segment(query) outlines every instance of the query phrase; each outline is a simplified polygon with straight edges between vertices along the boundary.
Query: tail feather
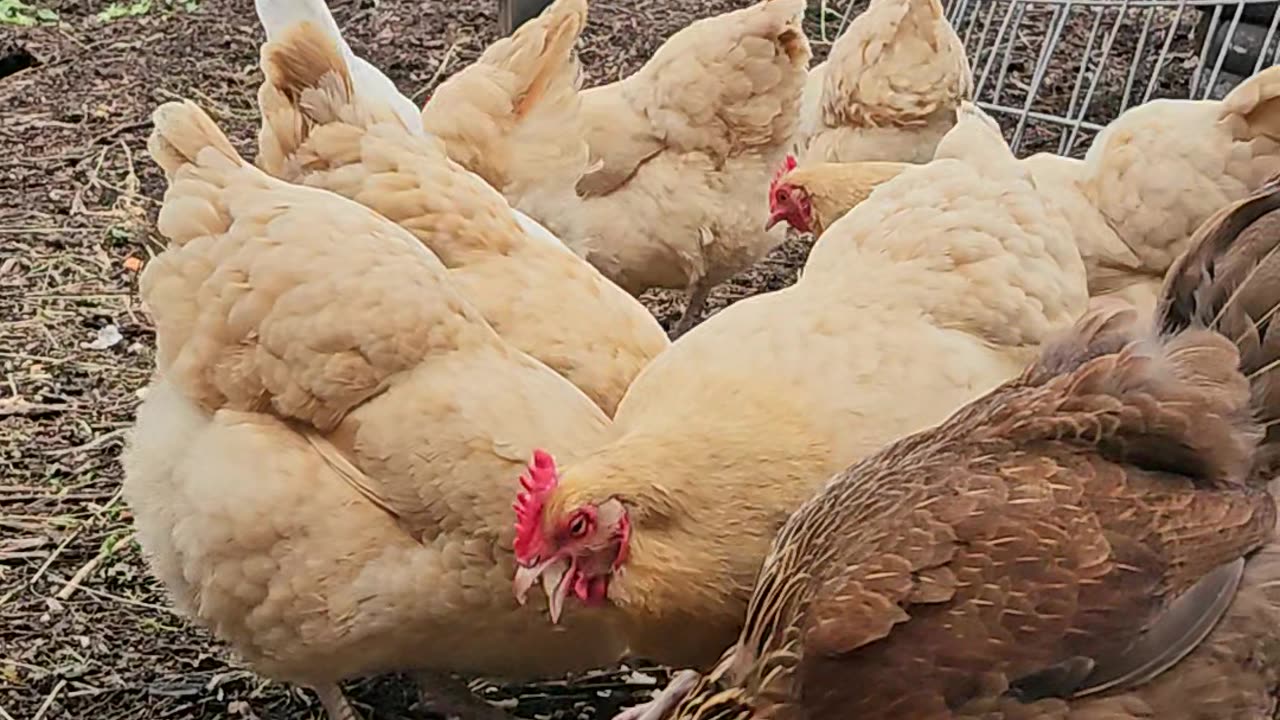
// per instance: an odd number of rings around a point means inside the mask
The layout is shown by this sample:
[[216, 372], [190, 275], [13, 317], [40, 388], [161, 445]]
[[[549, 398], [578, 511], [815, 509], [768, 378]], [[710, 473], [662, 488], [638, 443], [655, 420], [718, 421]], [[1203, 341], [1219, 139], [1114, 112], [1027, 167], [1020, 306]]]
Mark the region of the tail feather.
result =
[[[1280, 465], [1275, 420], [1280, 418], [1280, 384], [1274, 380], [1280, 364], [1280, 323], [1273, 323], [1280, 296], [1280, 182], [1273, 180], [1251, 196], [1220, 210], [1197, 230], [1186, 253], [1169, 269], [1157, 315], [1157, 327], [1163, 336], [1166, 367], [1190, 392], [1192, 414], [1170, 407], [1186, 419], [1182, 448], [1205, 442], [1200, 455], [1207, 468], [1221, 466], [1223, 476], [1240, 478], [1257, 489], [1271, 485]], [[1089, 687], [1080, 694], [1143, 683], [1178, 662], [1197, 647], [1228, 612], [1245, 571], [1245, 559], [1238, 558], [1205, 575], [1162, 614], [1139, 641], [1113, 661], [1105, 673], [1096, 668]], [[1275, 532], [1276, 516], [1273, 506], [1264, 510], [1255, 498], [1251, 503], [1264, 521], [1262, 541]], [[1234, 413], [1236, 432], [1211, 440], [1215, 417], [1231, 420], [1235, 408], [1254, 411]], [[1241, 374], [1248, 382], [1248, 392], [1232, 392], [1242, 384]], [[1252, 568], [1251, 579], [1267, 568]], [[1166, 457], [1178, 451], [1175, 447], [1166, 449]]]
[[291, 27], [302, 22], [310, 22], [316, 25], [342, 48], [344, 55], [351, 54], [350, 49], [342, 36], [335, 19], [324, 0], [255, 0], [255, 10], [269, 41], [277, 40]]
[[277, 97], [285, 100], [311, 124], [324, 124], [340, 120], [352, 120], [356, 110], [355, 93], [349, 67], [337, 46], [312, 22], [302, 22], [280, 34], [280, 39], [264, 44], [259, 55], [265, 79], [259, 95], [264, 111], [279, 105]]
[[[691, 149], [705, 147], [718, 156], [728, 156], [733, 146], [772, 146], [790, 142], [797, 127], [811, 49], [803, 31], [804, 0], [765, 0], [749, 7], [693, 23], [667, 41], [637, 75], [647, 75], [659, 104], [651, 109], [654, 122], [672, 147]], [[708, 135], [707, 128], [720, 130]]]
[[1223, 100], [1225, 112], [1243, 118], [1247, 128], [1246, 138], [1266, 138], [1280, 143], [1280, 66], [1274, 66], [1261, 71], [1247, 79], [1229, 93]]
[[[183, 255], [171, 249], [185, 247], [202, 237], [216, 236], [227, 229], [232, 221], [226, 189], [243, 170], [249, 167], [236, 152], [224, 134], [201, 108], [189, 101], [175, 101], [162, 104], [152, 113], [153, 129], [148, 141], [149, 152], [166, 173], [169, 183], [157, 222], [157, 229], [169, 242], [170, 249], [148, 264], [141, 277], [140, 290], [144, 303], [157, 323], [156, 368], [168, 377], [174, 375], [173, 364], [180, 350], [198, 330], [200, 281], [212, 270], [209, 265], [184, 264], [177, 259]], [[204, 403], [209, 395], [178, 370], [175, 382], [207, 409], [218, 406]]]
[[1186, 253], [1169, 270], [1155, 314], [1154, 341], [1149, 326], [1124, 302], [1099, 299], [1069, 335], [1045, 348], [1040, 361], [1023, 376], [1026, 382], [1038, 384], [1069, 376], [1071, 401], [1107, 413], [1106, 407], [1120, 409], [1105, 449], [1143, 467], [1166, 469], [1213, 484], [1265, 483], [1280, 469], [1280, 324], [1275, 312], [1280, 304], [1280, 182], [1272, 181], [1251, 196], [1220, 210], [1197, 230]]
[[1280, 303], [1280, 211], [1280, 180], [1272, 180], [1252, 195], [1219, 211], [1203, 224], [1192, 239], [1190, 249], [1176, 261], [1167, 274], [1157, 318], [1161, 332], [1169, 334], [1197, 327], [1210, 327], [1234, 343], [1240, 355], [1239, 368], [1249, 380], [1257, 418], [1265, 430], [1263, 448], [1254, 472], [1268, 475], [1280, 459], [1280, 355], [1280, 319], [1275, 316]]
[[422, 132], [418, 109], [410, 99], [404, 96], [390, 79], [373, 65], [354, 53], [343, 37], [335, 20], [324, 0], [255, 0], [255, 9], [269, 42], [279, 40], [293, 27], [301, 23], [310, 23], [335, 46], [350, 74], [359, 95], [369, 101], [383, 104], [398, 116], [405, 126], [416, 134]]
[[244, 162], [223, 132], [204, 111], [191, 101], [172, 101], [159, 106], [152, 114], [153, 131], [148, 141], [148, 151], [160, 166], [171, 181], [182, 166], [204, 164], [223, 167], [240, 167]]
[[537, 20], [518, 29], [509, 46], [501, 42], [493, 44], [482, 57], [482, 61], [514, 68], [523, 78], [524, 91], [515, 108], [516, 117], [523, 117], [533, 108], [537, 107], [559, 79], [562, 87], [576, 85], [580, 69], [572, 53], [575, 44], [586, 21], [587, 7], [585, 0], [560, 0], [550, 6]]
[[262, 115], [257, 164], [270, 174], [287, 179], [294, 175], [291, 166], [299, 161], [298, 155], [315, 127], [337, 122], [365, 129], [377, 123], [390, 122], [403, 127], [403, 121], [393, 108], [373, 98], [360, 97], [350, 69], [339, 48], [320, 26], [308, 21], [293, 25], [262, 47], [261, 58], [264, 80], [258, 94]]
[[526, 183], [532, 188], [549, 182], [570, 185], [586, 170], [589, 152], [580, 132], [573, 131], [580, 124], [580, 67], [573, 49], [586, 20], [586, 0], [557, 0], [534, 20], [522, 26], [510, 37], [495, 41], [478, 60], [440, 85], [421, 114], [425, 129], [445, 141], [450, 157], [508, 194], [521, 194]]
[[963, 100], [956, 109], [956, 124], [943, 137], [935, 150], [935, 159], [959, 159], [980, 168], [993, 167], [1008, 168], [1017, 160], [1005, 139], [999, 124], [975, 103]]

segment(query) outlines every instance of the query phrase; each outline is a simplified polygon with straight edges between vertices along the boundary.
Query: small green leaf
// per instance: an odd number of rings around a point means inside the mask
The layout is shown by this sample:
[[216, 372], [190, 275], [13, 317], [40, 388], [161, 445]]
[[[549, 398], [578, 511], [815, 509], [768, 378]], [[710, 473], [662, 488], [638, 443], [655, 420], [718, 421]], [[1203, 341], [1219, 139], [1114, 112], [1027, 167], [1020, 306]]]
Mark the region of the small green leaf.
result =
[[38, 23], [56, 23], [59, 19], [57, 13], [47, 8], [38, 8], [19, 0], [0, 0], [0, 23], [26, 27], [32, 26]]
[[112, 3], [97, 14], [98, 19], [104, 22], [109, 22], [124, 16], [127, 13], [124, 7], [117, 3]]

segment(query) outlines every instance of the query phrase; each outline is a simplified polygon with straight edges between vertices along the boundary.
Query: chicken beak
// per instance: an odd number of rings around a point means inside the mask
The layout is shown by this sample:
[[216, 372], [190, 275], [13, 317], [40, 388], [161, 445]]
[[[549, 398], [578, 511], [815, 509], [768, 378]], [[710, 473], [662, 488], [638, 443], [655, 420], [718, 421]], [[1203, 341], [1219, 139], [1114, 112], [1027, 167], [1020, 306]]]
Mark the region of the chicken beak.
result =
[[780, 210], [772, 212], [765, 225], [765, 230], [768, 231], [779, 222], [785, 219], [784, 217], [785, 213]]
[[552, 623], [558, 623], [569, 589], [567, 578], [571, 565], [569, 561], [563, 558], [552, 558], [533, 567], [518, 567], [513, 582], [513, 589], [517, 602], [522, 605], [527, 601], [527, 596], [534, 583], [540, 580], [548, 600], [549, 612]]

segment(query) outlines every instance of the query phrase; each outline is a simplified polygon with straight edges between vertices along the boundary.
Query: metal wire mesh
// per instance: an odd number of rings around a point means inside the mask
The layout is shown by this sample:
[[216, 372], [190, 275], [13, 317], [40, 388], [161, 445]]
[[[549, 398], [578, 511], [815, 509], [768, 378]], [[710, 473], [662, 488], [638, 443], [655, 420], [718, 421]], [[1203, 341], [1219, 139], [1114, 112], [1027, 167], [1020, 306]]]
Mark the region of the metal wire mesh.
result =
[[[1280, 3], [1266, 0], [943, 0], [949, 19], [965, 43], [975, 77], [977, 100], [1003, 124], [1015, 151], [1024, 155], [1041, 150], [1080, 156], [1095, 132], [1127, 108], [1154, 98], [1220, 98], [1245, 77], [1280, 61]], [[867, 4], [862, 0], [838, 6], [829, 0], [819, 6], [819, 41], [835, 39]]]

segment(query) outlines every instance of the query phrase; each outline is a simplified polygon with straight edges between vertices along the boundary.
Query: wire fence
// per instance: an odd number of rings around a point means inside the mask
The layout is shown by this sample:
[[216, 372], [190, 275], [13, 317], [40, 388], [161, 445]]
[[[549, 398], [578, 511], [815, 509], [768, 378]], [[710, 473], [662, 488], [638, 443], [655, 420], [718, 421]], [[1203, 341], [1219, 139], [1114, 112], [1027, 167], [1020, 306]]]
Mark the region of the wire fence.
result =
[[[1042, 151], [1082, 155], [1096, 131], [1129, 107], [1157, 98], [1220, 98], [1244, 78], [1280, 61], [1280, 3], [1264, 0], [943, 0], [949, 19], [964, 42], [974, 72], [977, 100], [1005, 126], [1012, 147], [1020, 154]], [[839, 5], [827, 0], [820, 7], [820, 41], [836, 38], [868, 3], [860, 1]]]

